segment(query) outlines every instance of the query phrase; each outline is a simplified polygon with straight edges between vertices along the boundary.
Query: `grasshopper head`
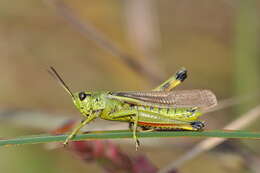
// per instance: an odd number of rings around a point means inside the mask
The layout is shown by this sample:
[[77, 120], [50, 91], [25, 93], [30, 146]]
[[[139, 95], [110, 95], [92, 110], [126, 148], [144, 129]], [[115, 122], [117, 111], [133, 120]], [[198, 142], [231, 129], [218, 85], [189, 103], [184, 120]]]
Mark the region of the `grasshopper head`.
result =
[[82, 91], [84, 92], [80, 92], [73, 94], [73, 101], [75, 105], [80, 111], [84, 116], [87, 116], [94, 113], [99, 114], [105, 108], [105, 104], [101, 97], [101, 94], [97, 93], [90, 92], [86, 92]]

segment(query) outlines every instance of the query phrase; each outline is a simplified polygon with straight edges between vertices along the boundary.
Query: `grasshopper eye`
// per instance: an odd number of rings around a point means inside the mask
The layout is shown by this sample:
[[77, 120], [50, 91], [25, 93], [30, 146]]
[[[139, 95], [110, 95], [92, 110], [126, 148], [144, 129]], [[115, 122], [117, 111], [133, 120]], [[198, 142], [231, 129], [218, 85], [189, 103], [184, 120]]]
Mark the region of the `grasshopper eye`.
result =
[[79, 94], [79, 98], [82, 102], [86, 97], [86, 94], [84, 92], [80, 92]]
[[87, 94], [84, 92], [80, 92], [79, 94], [79, 98], [82, 102], [87, 96], [91, 96], [91, 94]]

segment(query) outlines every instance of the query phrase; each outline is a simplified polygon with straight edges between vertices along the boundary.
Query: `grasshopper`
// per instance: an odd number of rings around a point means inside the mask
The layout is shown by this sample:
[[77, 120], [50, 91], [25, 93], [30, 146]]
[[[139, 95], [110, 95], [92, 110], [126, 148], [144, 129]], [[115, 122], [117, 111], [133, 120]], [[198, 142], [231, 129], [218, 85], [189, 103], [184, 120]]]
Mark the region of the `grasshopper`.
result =
[[198, 117], [201, 116], [203, 110], [217, 105], [217, 100], [215, 95], [209, 90], [198, 89], [190, 90], [179, 90], [171, 91], [177, 86], [183, 82], [187, 77], [187, 70], [183, 68], [176, 72], [176, 74], [151, 91], [138, 91], [122, 92], [100, 91], [91, 92], [87, 91], [84, 91], [73, 93], [53, 67], [50, 67], [50, 72], [58, 81], [61, 85], [72, 98], [72, 100], [77, 109], [81, 112], [83, 119], [79, 125], [74, 128], [74, 129], [66, 139], [63, 145], [65, 145], [78, 134], [80, 129], [95, 119], [100, 118], [107, 120], [125, 122], [129, 122], [129, 127], [133, 132], [133, 138], [137, 149], [139, 145], [139, 141], [136, 134], [138, 130], [150, 131], [173, 130], [183, 130], [198, 131], [202, 130], [204, 126], [204, 122], [198, 120]]

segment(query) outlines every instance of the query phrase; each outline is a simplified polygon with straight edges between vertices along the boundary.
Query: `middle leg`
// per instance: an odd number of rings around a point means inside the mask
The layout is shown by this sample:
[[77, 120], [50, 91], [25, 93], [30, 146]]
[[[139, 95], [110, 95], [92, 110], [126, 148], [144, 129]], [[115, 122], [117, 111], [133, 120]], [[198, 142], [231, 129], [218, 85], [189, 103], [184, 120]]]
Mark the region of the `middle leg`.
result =
[[131, 122], [129, 123], [133, 123], [133, 128], [131, 129], [133, 132], [133, 138], [135, 142], [136, 150], [137, 150], [140, 144], [139, 139], [138, 141], [137, 134], [136, 136], [138, 122], [139, 114], [138, 110], [134, 109], [132, 110], [122, 110], [109, 115], [112, 120], [127, 120]]

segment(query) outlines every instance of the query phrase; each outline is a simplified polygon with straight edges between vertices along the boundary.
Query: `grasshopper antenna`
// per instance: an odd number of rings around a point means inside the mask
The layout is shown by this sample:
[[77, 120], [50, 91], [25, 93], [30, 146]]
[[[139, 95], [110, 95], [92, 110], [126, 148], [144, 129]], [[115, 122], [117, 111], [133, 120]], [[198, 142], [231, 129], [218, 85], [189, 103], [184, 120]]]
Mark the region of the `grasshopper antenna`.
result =
[[66, 91], [68, 93], [69, 93], [72, 98], [74, 98], [74, 96], [71, 91], [69, 87], [67, 85], [63, 80], [56, 70], [51, 66], [50, 65], [50, 69], [48, 71], [60, 84]]

